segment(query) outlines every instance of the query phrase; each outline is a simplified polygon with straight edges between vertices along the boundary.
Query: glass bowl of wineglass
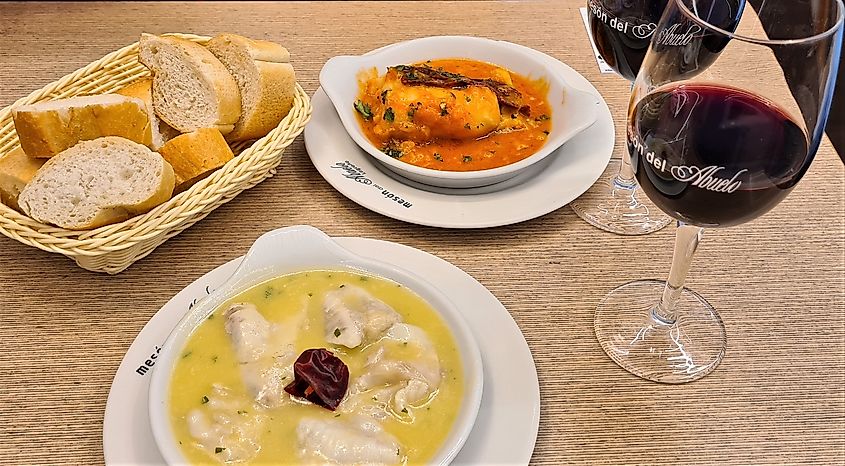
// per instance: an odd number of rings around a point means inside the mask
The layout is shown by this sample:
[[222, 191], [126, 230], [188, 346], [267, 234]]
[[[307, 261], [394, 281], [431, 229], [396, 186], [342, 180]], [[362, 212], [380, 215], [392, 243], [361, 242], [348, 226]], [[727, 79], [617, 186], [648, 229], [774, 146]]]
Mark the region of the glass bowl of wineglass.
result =
[[[632, 91], [627, 128], [627, 144], [635, 175], [644, 193], [665, 213], [680, 221], [668, 281], [643, 280], [627, 283], [610, 292], [598, 305], [595, 320], [596, 335], [605, 352], [619, 365], [642, 378], [665, 383], [681, 383], [695, 380], [711, 372], [724, 356], [726, 343], [724, 324], [714, 308], [701, 296], [683, 286], [704, 227], [727, 227], [747, 222], [769, 211], [785, 198], [805, 174], [820, 144], [831, 103], [843, 37], [843, 0], [799, 2], [792, 0], [769, 0], [755, 11], [747, 7], [740, 16], [733, 16], [726, 0], [671, 0], [658, 25]], [[784, 3], [789, 3], [794, 14], [782, 15]]]

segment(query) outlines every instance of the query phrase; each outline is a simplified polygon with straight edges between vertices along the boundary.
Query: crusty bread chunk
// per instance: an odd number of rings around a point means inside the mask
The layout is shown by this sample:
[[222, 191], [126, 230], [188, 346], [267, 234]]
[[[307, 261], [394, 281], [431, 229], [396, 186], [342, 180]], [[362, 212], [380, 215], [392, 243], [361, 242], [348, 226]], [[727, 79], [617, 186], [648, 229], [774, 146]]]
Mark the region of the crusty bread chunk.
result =
[[0, 158], [0, 202], [16, 210], [20, 210], [17, 200], [21, 192], [29, 181], [34, 177], [36, 173], [47, 160], [42, 158], [35, 158], [27, 156], [21, 148], [16, 148]]
[[203, 128], [193, 132], [183, 134], [167, 142], [160, 150], [160, 154], [173, 167], [176, 179], [176, 192], [181, 192], [212, 173], [234, 157], [232, 151], [219, 130], [212, 128]]
[[241, 116], [230, 133], [225, 136], [230, 141], [248, 140], [262, 137], [278, 125], [281, 120], [288, 114], [293, 104], [295, 91], [295, 75], [287, 49], [275, 43], [261, 40], [253, 40], [233, 34], [221, 34], [210, 40], [206, 46], [227, 68], [239, 86], [241, 97]]
[[187, 132], [206, 127], [215, 127], [225, 134], [231, 131], [241, 112], [241, 97], [237, 84], [226, 68], [211, 52], [196, 43], [180, 38], [142, 34], [140, 41], [139, 61], [153, 72], [152, 96], [155, 113], [170, 126], [181, 132]]
[[49, 158], [81, 141], [94, 139], [105, 136], [120, 136], [145, 145], [151, 144], [151, 124], [144, 102], [137, 98], [111, 94], [77, 97], [17, 106], [11, 110], [17, 134], [23, 149], [29, 157]]
[[116, 92], [121, 95], [138, 98], [144, 101], [151, 123], [152, 137], [152, 141], [150, 146], [153, 150], [157, 150], [169, 140], [179, 135], [178, 131], [168, 125], [155, 114], [152, 99], [152, 77], [145, 77], [131, 83], [131, 84]]
[[118, 137], [106, 137], [88, 141], [84, 141], [50, 159], [23, 190], [18, 199], [20, 209], [35, 220], [74, 230], [90, 229], [124, 220], [132, 216], [144, 213], [171, 198], [175, 179], [172, 167], [159, 155], [143, 145]]

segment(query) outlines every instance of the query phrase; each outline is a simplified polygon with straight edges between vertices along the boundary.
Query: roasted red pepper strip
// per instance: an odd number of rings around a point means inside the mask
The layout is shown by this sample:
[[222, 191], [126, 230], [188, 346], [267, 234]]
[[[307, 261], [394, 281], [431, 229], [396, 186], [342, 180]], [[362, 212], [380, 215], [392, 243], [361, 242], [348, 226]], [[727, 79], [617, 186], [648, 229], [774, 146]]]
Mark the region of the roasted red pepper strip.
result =
[[300, 397], [332, 411], [336, 409], [344, 397], [348, 387], [349, 373], [348, 368], [344, 362], [326, 349], [308, 349], [301, 354], [294, 364], [294, 381], [287, 385], [284, 390], [294, 396]]

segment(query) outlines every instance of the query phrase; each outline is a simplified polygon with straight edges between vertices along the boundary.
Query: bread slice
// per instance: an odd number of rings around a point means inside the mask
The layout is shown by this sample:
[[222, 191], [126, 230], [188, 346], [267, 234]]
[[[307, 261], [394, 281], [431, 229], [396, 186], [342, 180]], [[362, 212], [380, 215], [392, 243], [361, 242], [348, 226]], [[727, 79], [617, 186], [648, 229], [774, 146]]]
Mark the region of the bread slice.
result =
[[106, 137], [88, 141], [84, 141], [50, 159], [23, 190], [18, 199], [20, 209], [35, 220], [74, 230], [89, 229], [125, 220], [132, 216], [143, 213], [171, 198], [175, 179], [172, 167], [159, 155], [143, 145], [118, 137]]
[[293, 105], [295, 90], [295, 72], [290, 62], [290, 54], [283, 46], [271, 42], [260, 40], [253, 40], [233, 34], [221, 34], [210, 40], [206, 46], [227, 68], [239, 86], [241, 97], [241, 117], [235, 124], [233, 131], [225, 137], [231, 141], [249, 140], [262, 137], [278, 125], [289, 112]]
[[160, 154], [173, 167], [176, 179], [176, 192], [181, 192], [212, 173], [234, 157], [233, 153], [223, 136], [216, 128], [203, 128], [193, 132], [183, 134], [167, 142], [160, 150]]
[[82, 141], [94, 139], [105, 136], [120, 136], [145, 145], [151, 144], [151, 124], [144, 101], [136, 98], [113, 94], [78, 97], [17, 106], [11, 110], [17, 134], [23, 149], [29, 157], [49, 158]]
[[34, 177], [36, 173], [48, 159], [28, 157], [21, 148], [16, 148], [0, 158], [0, 202], [16, 210], [20, 211], [17, 200], [21, 192], [29, 181]]
[[152, 142], [150, 146], [153, 150], [157, 150], [169, 140], [179, 135], [179, 132], [158, 118], [154, 111], [152, 99], [152, 77], [145, 77], [133, 82], [115, 93], [122, 95], [137, 98], [144, 101], [151, 122], [152, 138]]
[[237, 84], [224, 65], [205, 48], [193, 42], [179, 38], [142, 34], [140, 41], [139, 61], [153, 72], [152, 96], [155, 113], [170, 126], [181, 132], [189, 132], [200, 128], [211, 127], [218, 129], [225, 134], [231, 131], [241, 112], [241, 99]]

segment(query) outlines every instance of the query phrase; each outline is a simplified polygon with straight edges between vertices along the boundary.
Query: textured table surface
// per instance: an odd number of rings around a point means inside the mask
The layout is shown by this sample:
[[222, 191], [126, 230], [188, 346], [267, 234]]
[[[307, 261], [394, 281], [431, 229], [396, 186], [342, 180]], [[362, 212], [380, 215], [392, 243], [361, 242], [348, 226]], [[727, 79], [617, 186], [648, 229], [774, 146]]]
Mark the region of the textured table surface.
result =
[[[245, 252], [261, 232], [287, 225], [311, 224], [333, 235], [371, 237], [403, 243], [429, 252], [455, 264], [484, 284], [509, 310], [527, 339], [538, 368], [542, 402], [540, 429], [533, 461], [539, 464], [585, 463], [590, 464], [757, 464], [790, 463], [844, 464], [845, 460], [845, 181], [842, 162], [826, 140], [805, 179], [783, 203], [760, 219], [735, 228], [707, 231], [687, 284], [708, 298], [723, 316], [728, 334], [728, 354], [714, 373], [695, 383], [671, 387], [642, 381], [617, 367], [602, 351], [593, 334], [593, 310], [603, 295], [617, 285], [636, 278], [664, 278], [671, 258], [674, 227], [646, 237], [624, 238], [593, 229], [566, 208], [522, 224], [485, 230], [455, 231], [416, 226], [387, 218], [352, 203], [325, 182], [310, 163], [301, 137], [288, 150], [277, 175], [235, 199], [121, 274], [109, 276], [85, 272], [64, 256], [49, 254], [0, 236], [0, 464], [97, 464], [102, 462], [102, 421], [109, 387], [124, 353], [148, 319], [174, 294], [209, 270]], [[318, 72], [326, 59], [339, 54], [357, 54], [404, 39], [439, 34], [467, 34], [514, 41], [560, 58], [592, 81], [607, 101], [615, 117], [619, 142], [628, 99], [628, 84], [617, 76], [599, 73], [578, 11], [583, 1], [538, 2], [378, 2], [215, 4], [0, 4], [0, 107], [138, 38], [140, 32], [186, 32], [208, 35], [229, 31], [280, 42], [290, 49], [300, 82], [310, 94], [316, 89]]]

